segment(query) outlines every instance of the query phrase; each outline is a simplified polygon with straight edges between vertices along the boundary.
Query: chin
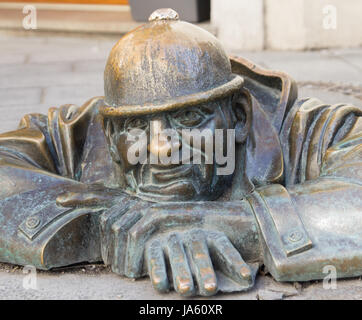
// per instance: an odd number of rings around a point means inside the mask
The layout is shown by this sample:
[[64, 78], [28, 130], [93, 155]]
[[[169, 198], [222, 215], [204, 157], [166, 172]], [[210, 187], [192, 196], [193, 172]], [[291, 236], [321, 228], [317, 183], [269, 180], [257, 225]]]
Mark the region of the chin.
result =
[[144, 185], [138, 186], [136, 196], [145, 200], [155, 202], [174, 202], [207, 201], [217, 200], [223, 193], [225, 189], [225, 184], [229, 185], [229, 177], [218, 178], [217, 183], [213, 185], [212, 181], [200, 185], [190, 180], [182, 180], [173, 182], [166, 185]]
[[165, 185], [153, 184], [139, 185], [138, 187], [137, 196], [144, 199], [151, 201], [160, 202], [172, 202], [189, 201], [193, 201], [197, 195], [196, 189], [192, 181], [188, 180], [180, 180], [178, 181], [172, 182]]

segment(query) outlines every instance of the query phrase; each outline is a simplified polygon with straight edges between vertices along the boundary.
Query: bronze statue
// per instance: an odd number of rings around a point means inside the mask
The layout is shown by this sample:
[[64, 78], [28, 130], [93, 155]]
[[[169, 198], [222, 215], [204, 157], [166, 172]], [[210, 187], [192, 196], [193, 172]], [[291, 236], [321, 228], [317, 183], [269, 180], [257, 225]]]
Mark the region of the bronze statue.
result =
[[[170, 9], [159, 9], [151, 15], [150, 22], [128, 33], [112, 49], [104, 72], [105, 96], [93, 98], [80, 107], [69, 105], [49, 109], [48, 115], [32, 114], [24, 116], [17, 130], [0, 135], [0, 261], [22, 265], [30, 264], [44, 270], [84, 262], [104, 262], [118, 274], [134, 278], [149, 275], [155, 289], [162, 292], [173, 288], [182, 295], [212, 295], [219, 291], [241, 291], [252, 287], [258, 268], [263, 264], [277, 281], [304, 281], [324, 278], [323, 266], [334, 265], [340, 278], [362, 276], [362, 108], [345, 104], [327, 105], [314, 98], [297, 100], [297, 86], [287, 74], [262, 69], [241, 58], [229, 58], [216, 38], [199, 27], [179, 20], [177, 13]], [[227, 174], [217, 174], [228, 165], [220, 161], [206, 161], [206, 141], [216, 142], [211, 158], [220, 157], [233, 148], [234, 169]], [[133, 162], [129, 157], [136, 144], [138, 148], [135, 156], [168, 157], [188, 150], [191, 156], [167, 163], [145, 161]], [[192, 128], [211, 133], [199, 143], [180, 132], [190, 133]], [[234, 144], [218, 138], [225, 137], [229, 131], [234, 133]], [[133, 135], [134, 130], [146, 133], [146, 140]], [[171, 129], [176, 138], [165, 137], [165, 129]], [[193, 164], [192, 157], [198, 153], [203, 161]]]

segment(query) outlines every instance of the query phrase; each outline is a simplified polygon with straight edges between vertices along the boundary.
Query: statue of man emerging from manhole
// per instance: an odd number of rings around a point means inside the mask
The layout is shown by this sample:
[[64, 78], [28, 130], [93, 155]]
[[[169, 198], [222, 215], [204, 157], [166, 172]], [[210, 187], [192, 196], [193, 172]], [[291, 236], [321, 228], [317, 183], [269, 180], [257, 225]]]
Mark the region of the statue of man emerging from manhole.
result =
[[218, 41], [209, 33], [191, 24], [179, 20], [175, 11], [162, 9], [151, 15], [150, 22], [128, 33], [112, 49], [104, 73], [105, 97], [93, 98], [79, 108], [72, 104], [50, 109], [48, 115], [32, 114], [24, 116], [17, 130], [0, 135], [0, 261], [49, 269], [78, 263], [103, 261], [117, 274], [134, 278], [149, 275], [155, 289], [162, 292], [174, 289], [182, 295], [212, 295], [219, 291], [241, 291], [252, 287], [257, 269], [263, 265], [278, 281], [302, 281], [325, 278], [324, 266], [335, 266], [338, 277], [362, 276], [362, 108], [343, 104], [327, 105], [316, 99], [297, 100], [297, 90], [293, 81], [285, 74], [264, 70], [242, 59], [229, 59]]

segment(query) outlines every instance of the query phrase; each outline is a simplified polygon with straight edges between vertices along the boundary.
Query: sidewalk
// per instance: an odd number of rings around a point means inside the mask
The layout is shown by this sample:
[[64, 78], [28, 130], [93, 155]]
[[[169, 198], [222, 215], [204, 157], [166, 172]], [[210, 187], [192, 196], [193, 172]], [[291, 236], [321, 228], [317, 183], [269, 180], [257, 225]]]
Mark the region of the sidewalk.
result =
[[[20, 37], [0, 34], [0, 110], [12, 110], [8, 117], [0, 124], [0, 131], [10, 130], [15, 127], [23, 114], [29, 112], [46, 112], [49, 107], [67, 103], [82, 104], [93, 96], [103, 95], [103, 70], [110, 50], [118, 38], [114, 37], [98, 38], [94, 36], [90, 37], [59, 36], [55, 37], [51, 34], [44, 36]], [[329, 103], [348, 102], [357, 104], [361, 101], [362, 73], [362, 48], [360, 49], [350, 49], [323, 51], [301, 52], [239, 52], [231, 54], [241, 55], [253, 61], [263, 67], [283, 71], [290, 74], [300, 85], [300, 97], [314, 95]], [[317, 95], [318, 90], [323, 92]]]
[[[91, 97], [103, 95], [103, 71], [110, 49], [118, 39], [111, 36], [101, 38], [94, 36], [90, 37], [64, 36], [50, 34], [29, 37], [7, 34], [0, 34], [0, 109], [2, 116], [0, 127], [1, 132], [15, 129], [22, 115], [31, 112], [46, 113], [49, 107], [70, 103], [81, 105]], [[354, 49], [302, 52], [237, 52], [232, 54], [241, 55], [264, 67], [283, 71], [290, 74], [299, 84], [299, 97], [314, 96], [328, 103], [347, 102], [362, 105], [362, 48]], [[0, 299], [124, 299], [179, 299], [177, 294], [160, 295], [155, 293], [148, 279], [134, 281], [118, 277], [102, 266], [85, 266], [53, 272], [40, 272], [38, 279], [38, 290], [25, 290], [22, 285], [24, 275], [19, 267], [0, 264]], [[317, 282], [302, 284], [280, 284], [265, 276], [259, 276], [256, 286], [252, 291], [242, 294], [217, 295], [217, 299], [256, 299], [257, 297], [267, 299], [316, 299], [362, 299], [362, 281], [358, 279], [338, 281], [338, 290], [324, 290], [321, 282]]]

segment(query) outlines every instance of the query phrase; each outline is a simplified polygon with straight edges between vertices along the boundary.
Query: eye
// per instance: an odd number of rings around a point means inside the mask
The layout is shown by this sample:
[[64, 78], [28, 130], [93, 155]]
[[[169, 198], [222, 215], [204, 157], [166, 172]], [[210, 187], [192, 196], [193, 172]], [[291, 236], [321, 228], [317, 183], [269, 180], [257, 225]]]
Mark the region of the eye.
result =
[[137, 129], [146, 130], [148, 127], [148, 121], [144, 120], [146, 119], [138, 118], [130, 118], [126, 120], [125, 125], [125, 130], [128, 131], [132, 130], [133, 129]]
[[177, 126], [188, 127], [195, 127], [199, 125], [204, 122], [204, 121], [207, 117], [203, 112], [199, 110], [195, 110], [185, 109], [186, 110], [179, 111], [171, 115], [171, 119]]

